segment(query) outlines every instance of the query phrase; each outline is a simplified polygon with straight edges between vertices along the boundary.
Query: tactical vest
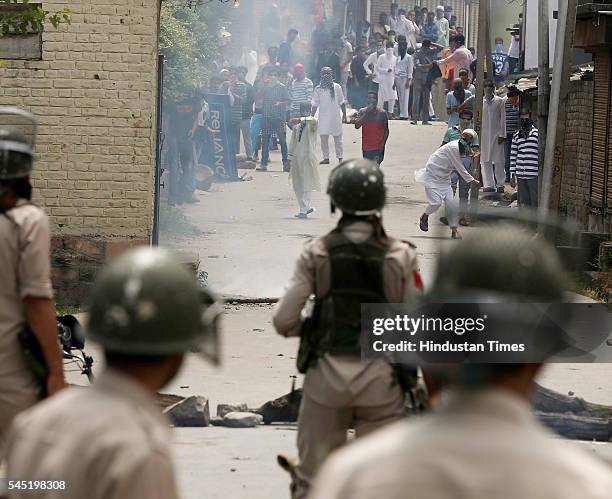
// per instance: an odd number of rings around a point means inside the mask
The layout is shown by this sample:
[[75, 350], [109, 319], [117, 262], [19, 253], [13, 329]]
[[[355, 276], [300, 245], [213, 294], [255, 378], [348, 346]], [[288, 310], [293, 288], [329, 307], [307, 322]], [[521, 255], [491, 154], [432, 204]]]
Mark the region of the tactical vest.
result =
[[330, 277], [330, 289], [326, 295], [317, 299], [313, 320], [306, 324], [301, 335], [300, 351], [298, 355], [298, 370], [303, 373], [323, 354], [361, 356], [361, 303], [387, 303], [384, 291], [384, 260], [389, 249], [388, 245], [380, 242], [373, 237], [362, 243], [354, 243], [336, 229], [322, 239], [329, 256], [331, 270]]

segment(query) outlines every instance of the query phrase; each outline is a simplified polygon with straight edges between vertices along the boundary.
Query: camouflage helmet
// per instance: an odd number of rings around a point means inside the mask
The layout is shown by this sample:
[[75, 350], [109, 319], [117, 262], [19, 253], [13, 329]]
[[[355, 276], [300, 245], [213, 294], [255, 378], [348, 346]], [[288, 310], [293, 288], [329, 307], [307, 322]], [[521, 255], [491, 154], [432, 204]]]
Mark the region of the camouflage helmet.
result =
[[430, 295], [452, 300], [453, 297], [465, 297], [470, 294], [478, 294], [503, 295], [516, 302], [557, 302], [562, 300], [565, 288], [561, 264], [553, 247], [543, 239], [511, 225], [501, 222], [498, 228], [489, 226], [479, 231], [474, 232], [458, 242], [456, 246], [443, 248], [438, 259], [436, 276]]
[[384, 184], [384, 177], [380, 168], [375, 162], [364, 159], [344, 160], [330, 174], [327, 192], [331, 199], [332, 208], [337, 207], [344, 213], [360, 216], [379, 214], [384, 206], [386, 194]]
[[195, 279], [171, 253], [163, 249], [143, 247], [126, 252], [115, 259], [102, 271], [96, 282], [92, 296], [89, 320], [86, 335], [109, 351], [130, 355], [148, 356], [169, 355], [189, 351], [198, 351], [214, 362], [218, 361], [217, 344], [218, 324], [221, 308], [212, 295], [198, 287]]
[[[30, 176], [33, 167], [34, 151], [34, 139], [36, 131], [36, 118], [30, 113], [18, 108], [4, 107], [0, 107], [0, 180], [13, 180]], [[21, 126], [17, 123], [27, 123], [25, 126], [30, 129], [32, 138], [28, 139]]]

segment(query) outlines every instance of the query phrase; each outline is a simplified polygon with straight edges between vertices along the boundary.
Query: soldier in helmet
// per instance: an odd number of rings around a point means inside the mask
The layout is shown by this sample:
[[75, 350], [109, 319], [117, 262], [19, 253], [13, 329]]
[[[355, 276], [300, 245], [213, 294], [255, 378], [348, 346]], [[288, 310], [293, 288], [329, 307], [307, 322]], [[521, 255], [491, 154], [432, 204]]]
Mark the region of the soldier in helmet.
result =
[[[539, 423], [532, 413], [530, 402], [535, 378], [541, 370], [542, 363], [474, 364], [446, 365], [443, 370], [429, 371], [428, 379], [435, 378], [445, 389], [445, 397], [435, 413], [386, 429], [339, 452], [327, 461], [313, 488], [312, 499], [361, 499], [377, 497], [392, 498], [409, 497], [445, 499], [468, 497], [472, 499], [511, 498], [570, 499], [576, 498], [605, 499], [612, 489], [612, 470], [585, 451], [554, 436]], [[435, 303], [459, 302], [546, 303], [562, 301], [564, 291], [561, 264], [553, 248], [529, 234], [504, 228], [490, 228], [477, 236], [467, 237], [440, 255], [437, 272], [430, 298]], [[540, 324], [537, 333], [544, 333]]]
[[299, 464], [296, 468], [292, 490], [294, 498], [305, 498], [315, 473], [329, 453], [346, 442], [348, 429], [354, 428], [358, 438], [404, 416], [404, 395], [389, 364], [381, 361], [362, 361], [359, 342], [362, 303], [410, 302], [420, 293], [421, 283], [414, 246], [387, 235], [382, 225], [381, 214], [385, 201], [384, 176], [377, 164], [368, 159], [344, 161], [331, 172], [328, 189], [333, 209], [341, 210], [342, 216], [336, 228], [326, 235], [308, 242], [299, 258], [286, 292], [275, 308], [273, 322], [278, 333], [285, 336], [300, 336], [301, 340], [298, 356], [298, 369], [305, 374], [298, 426]]
[[[32, 132], [30, 140], [24, 133], [25, 129], [17, 126], [0, 126], [0, 268], [2, 272], [2, 283], [0, 287], [0, 444], [5, 437], [5, 433], [15, 415], [36, 403], [43, 391], [52, 396], [64, 386], [63, 364], [57, 341], [57, 330], [50, 271], [50, 231], [47, 216], [43, 210], [31, 203], [31, 193], [30, 174], [33, 167], [35, 117], [29, 113], [15, 108], [0, 108], [1, 121], [28, 122]], [[48, 377], [44, 387], [40, 385], [26, 361], [17, 336], [27, 326], [32, 331], [41, 347], [47, 365]]]
[[[215, 353], [216, 325], [217, 306], [208, 294], [204, 296], [187, 270], [167, 252], [161, 249], [141, 248], [122, 254], [102, 271], [93, 291], [87, 335], [103, 347], [107, 367], [91, 388], [72, 388], [20, 415], [15, 422], [7, 444], [8, 476], [25, 480], [52, 480], [66, 483], [60, 497], [75, 499], [124, 499], [128, 498], [171, 499], [178, 497], [170, 452], [169, 424], [155, 401], [156, 392], [174, 378], [182, 364], [186, 351], [199, 351], [210, 356]], [[36, 498], [59, 497], [58, 491], [37, 491]]]

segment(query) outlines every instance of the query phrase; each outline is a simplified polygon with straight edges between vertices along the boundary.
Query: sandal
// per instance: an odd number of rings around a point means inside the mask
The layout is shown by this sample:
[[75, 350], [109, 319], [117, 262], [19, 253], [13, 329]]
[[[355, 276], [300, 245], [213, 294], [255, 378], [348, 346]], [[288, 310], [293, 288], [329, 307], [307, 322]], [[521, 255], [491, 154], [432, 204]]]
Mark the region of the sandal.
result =
[[427, 232], [428, 230], [428, 216], [424, 214], [420, 217], [420, 221], [419, 226], [420, 228], [423, 232]]

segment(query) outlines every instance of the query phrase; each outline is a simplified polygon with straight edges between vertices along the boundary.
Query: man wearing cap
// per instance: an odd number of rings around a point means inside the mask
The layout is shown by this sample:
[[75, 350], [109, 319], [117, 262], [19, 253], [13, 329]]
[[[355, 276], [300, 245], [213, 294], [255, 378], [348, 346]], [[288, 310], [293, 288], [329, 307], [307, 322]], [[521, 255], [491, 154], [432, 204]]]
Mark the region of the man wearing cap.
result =
[[346, 443], [348, 430], [354, 427], [356, 436], [360, 438], [388, 424], [404, 417], [404, 396], [390, 365], [382, 361], [362, 361], [360, 343], [361, 303], [408, 303], [414, 301], [422, 286], [419, 274], [416, 253], [412, 245], [387, 235], [381, 222], [381, 212], [385, 203], [384, 175], [376, 163], [367, 160], [347, 160], [334, 169], [330, 176], [328, 190], [333, 208], [341, 210], [342, 216], [336, 228], [328, 234], [307, 243], [298, 261], [286, 292], [275, 308], [273, 322], [278, 333], [284, 336], [300, 336], [300, 349], [298, 355], [298, 370], [305, 373], [298, 425], [299, 464], [296, 469], [292, 487], [293, 499], [306, 497], [311, 481], [321, 464], [332, 451]]
[[441, 147], [431, 155], [425, 167], [415, 172], [415, 181], [424, 185], [428, 204], [420, 219], [419, 226], [422, 231], [427, 232], [429, 227], [428, 220], [430, 215], [434, 213], [444, 204], [449, 225], [451, 229], [451, 237], [456, 240], [461, 238], [458, 229], [458, 220], [456, 204], [453, 198], [453, 191], [451, 187], [451, 175], [455, 171], [469, 184], [480, 184], [464, 166], [463, 160], [474, 156], [471, 148], [476, 132], [470, 129], [462, 131], [461, 139], [450, 142]]
[[[17, 414], [35, 404], [43, 392], [48, 396], [53, 395], [63, 388], [64, 380], [62, 356], [58, 347], [56, 319], [50, 275], [50, 232], [48, 219], [44, 211], [31, 202], [32, 187], [30, 183], [30, 175], [33, 168], [36, 119], [30, 113], [14, 108], [0, 108], [0, 121], [15, 123], [30, 122], [31, 138], [23, 133], [25, 128], [5, 125], [0, 127], [0, 268], [2, 272], [2, 283], [0, 287], [0, 446], [13, 419]], [[48, 370], [46, 381], [39, 382], [27, 363], [17, 336], [28, 325], [40, 345]]]
[[[462, 110], [459, 114], [459, 124], [448, 129], [443, 139], [442, 146], [456, 140], [460, 140], [464, 131], [472, 136], [471, 148], [474, 155], [462, 158], [462, 163], [465, 168], [472, 176], [477, 177], [476, 170], [474, 163], [479, 154], [480, 145], [478, 134], [472, 129], [473, 123], [473, 112], [470, 110]], [[451, 175], [451, 185], [454, 196], [458, 187], [459, 195], [459, 225], [464, 226], [469, 226], [469, 215], [476, 210], [478, 200], [471, 198], [471, 184], [467, 182], [461, 177], [457, 171], [453, 171]], [[441, 217], [441, 221], [445, 224], [449, 224], [447, 217]]]
[[436, 17], [434, 21], [437, 24], [439, 32], [439, 36], [436, 42], [439, 45], [443, 47], [449, 47], [449, 38], [450, 34], [449, 21], [445, 18], [444, 13], [444, 6], [438, 5], [436, 9]]
[[[530, 404], [536, 378], [542, 370], [543, 363], [470, 364], [426, 365], [426, 379], [434, 379], [444, 390], [437, 410], [422, 417], [393, 425], [334, 454], [324, 465], [312, 489], [311, 499], [435, 498], [506, 499], [527, 498], [550, 499], [606, 499], [612, 489], [612, 470], [589, 449], [563, 440], [543, 427], [532, 412]], [[464, 302], [469, 295], [470, 300], [511, 304], [519, 302], [552, 303], [561, 301], [564, 293], [562, 266], [553, 248], [532, 234], [506, 228], [489, 227], [477, 237], [467, 237], [455, 246], [447, 246], [439, 257], [437, 271], [430, 298], [433, 303]], [[517, 328], [518, 317], [511, 325]]]
[[[200, 291], [187, 269], [166, 251], [161, 249], [141, 248], [122, 254], [101, 272], [93, 291], [87, 335], [102, 346], [107, 366], [91, 388], [71, 387], [16, 418], [7, 443], [7, 476], [14, 480], [43, 481], [57, 485], [57, 489], [36, 490], [36, 498], [97, 499], [174, 499], [178, 497], [170, 449], [169, 421], [162, 415], [156, 400], [157, 391], [172, 380], [178, 372], [188, 351], [198, 351], [216, 360], [216, 321], [219, 308], [208, 293]], [[9, 492], [9, 498], [21, 498], [19, 489]]]

